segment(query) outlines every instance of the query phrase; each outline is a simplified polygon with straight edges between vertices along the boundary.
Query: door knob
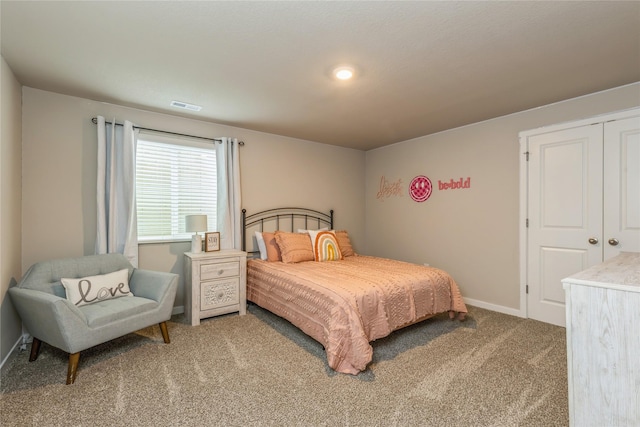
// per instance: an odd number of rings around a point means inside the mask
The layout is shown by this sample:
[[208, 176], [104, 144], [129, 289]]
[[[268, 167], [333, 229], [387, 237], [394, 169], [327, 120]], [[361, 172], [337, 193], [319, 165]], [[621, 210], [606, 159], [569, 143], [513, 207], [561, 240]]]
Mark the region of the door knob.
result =
[[598, 243], [598, 240], [599, 239], [591, 237], [593, 238], [589, 238], [588, 241], [590, 244], [595, 245]]
[[620, 243], [619, 242], [616, 238], [612, 238], [608, 240], [608, 243], [612, 246], [616, 246]]

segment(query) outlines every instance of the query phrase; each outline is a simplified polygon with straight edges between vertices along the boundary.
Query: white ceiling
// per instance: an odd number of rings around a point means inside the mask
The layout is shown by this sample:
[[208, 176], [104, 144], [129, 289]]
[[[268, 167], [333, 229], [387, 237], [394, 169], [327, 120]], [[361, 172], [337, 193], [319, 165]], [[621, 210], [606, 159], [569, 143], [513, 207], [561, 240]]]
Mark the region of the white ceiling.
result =
[[[297, 138], [365, 150], [606, 89], [640, 81], [640, 2], [578, 1], [567, 2], [349, 1], [292, 2], [196, 1], [120, 2], [0, 1], [2, 55], [22, 85], [85, 98], [188, 117]], [[330, 78], [331, 69], [345, 63], [357, 68], [357, 78], [347, 84]], [[168, 106], [173, 99], [204, 106], [197, 114]]]

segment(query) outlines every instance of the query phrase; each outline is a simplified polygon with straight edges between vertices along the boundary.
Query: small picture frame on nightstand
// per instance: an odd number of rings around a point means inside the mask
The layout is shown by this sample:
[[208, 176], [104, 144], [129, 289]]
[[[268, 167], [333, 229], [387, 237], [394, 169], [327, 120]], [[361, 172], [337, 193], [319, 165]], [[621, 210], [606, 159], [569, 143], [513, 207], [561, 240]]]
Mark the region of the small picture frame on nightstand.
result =
[[205, 252], [220, 251], [220, 232], [206, 232], [205, 235]]

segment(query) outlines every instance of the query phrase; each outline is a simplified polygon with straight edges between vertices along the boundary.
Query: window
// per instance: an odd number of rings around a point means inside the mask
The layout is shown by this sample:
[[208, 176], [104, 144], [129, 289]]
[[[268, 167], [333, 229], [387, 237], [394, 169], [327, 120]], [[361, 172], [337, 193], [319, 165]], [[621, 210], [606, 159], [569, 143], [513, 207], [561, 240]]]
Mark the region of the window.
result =
[[206, 214], [208, 218], [208, 230], [214, 230], [216, 225], [217, 180], [215, 148], [213, 142], [203, 142], [186, 139], [170, 138], [163, 135], [140, 133], [137, 140], [136, 165], [136, 190], [138, 237], [138, 242], [186, 240], [191, 238], [191, 233], [185, 232], [185, 216], [192, 214]]

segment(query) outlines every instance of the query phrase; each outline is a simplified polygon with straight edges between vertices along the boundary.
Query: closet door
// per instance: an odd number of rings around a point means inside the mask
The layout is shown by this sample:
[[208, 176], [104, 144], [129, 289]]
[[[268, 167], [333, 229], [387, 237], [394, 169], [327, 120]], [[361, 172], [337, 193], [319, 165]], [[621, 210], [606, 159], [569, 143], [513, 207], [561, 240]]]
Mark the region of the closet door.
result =
[[587, 120], [531, 131], [521, 134], [529, 160], [526, 164], [526, 217], [530, 226], [524, 228], [526, 243], [526, 255], [521, 265], [525, 267], [527, 293], [525, 297], [528, 317], [549, 323], [565, 326], [564, 294], [560, 280], [613, 257], [622, 252], [640, 252], [640, 108]]
[[640, 116], [605, 123], [604, 128], [604, 217], [603, 244], [604, 252], [603, 261], [618, 255], [620, 251], [631, 252], [640, 252]]
[[565, 295], [561, 280], [590, 266], [598, 264], [602, 261], [602, 250], [603, 132], [600, 123], [535, 135], [528, 137], [529, 166], [528, 176], [527, 281], [529, 292], [527, 296], [527, 316], [534, 319], [563, 326], [565, 322]]

